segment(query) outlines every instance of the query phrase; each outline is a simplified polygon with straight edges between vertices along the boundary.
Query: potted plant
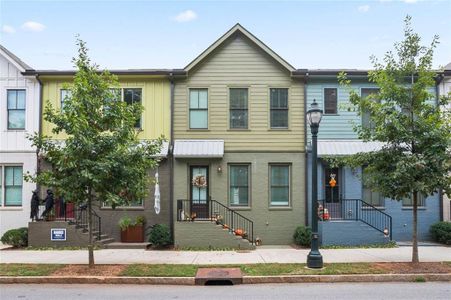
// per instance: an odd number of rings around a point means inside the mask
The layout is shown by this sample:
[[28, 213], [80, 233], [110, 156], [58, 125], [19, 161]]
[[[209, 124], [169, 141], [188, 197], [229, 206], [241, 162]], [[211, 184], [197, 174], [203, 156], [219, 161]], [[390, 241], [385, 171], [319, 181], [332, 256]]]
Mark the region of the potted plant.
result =
[[121, 242], [128, 243], [139, 243], [144, 242], [144, 229], [145, 219], [143, 216], [139, 216], [133, 221], [129, 216], [125, 216], [120, 219], [119, 224], [120, 229], [121, 227]]

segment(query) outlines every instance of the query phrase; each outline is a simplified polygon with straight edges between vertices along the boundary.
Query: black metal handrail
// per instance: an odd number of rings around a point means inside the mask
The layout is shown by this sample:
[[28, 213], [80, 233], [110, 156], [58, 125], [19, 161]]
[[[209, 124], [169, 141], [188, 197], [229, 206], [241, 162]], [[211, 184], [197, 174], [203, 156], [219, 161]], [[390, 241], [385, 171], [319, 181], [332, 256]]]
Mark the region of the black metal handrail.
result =
[[[87, 206], [83, 205], [76, 206], [76, 204], [68, 203], [60, 204], [62, 203], [57, 202], [53, 208], [46, 213], [44, 205], [39, 206], [38, 211], [38, 216], [39, 220], [46, 221], [65, 221], [76, 226], [78, 228], [87, 233], [89, 228], [88, 223], [88, 213]], [[101, 217], [92, 209], [93, 225], [92, 232], [97, 240], [101, 240]]]
[[190, 221], [207, 221], [214, 222], [218, 225], [221, 225], [224, 229], [228, 229], [229, 233], [240, 236], [253, 244], [254, 242], [254, 232], [253, 221], [215, 200], [209, 200], [203, 203], [182, 199], [184, 200], [177, 200], [177, 222]]
[[353, 220], [360, 221], [366, 224], [387, 236], [392, 240], [392, 217], [378, 208], [360, 199], [339, 199], [339, 201], [335, 202], [323, 200], [318, 200], [318, 213], [319, 219], [323, 221], [332, 220]]

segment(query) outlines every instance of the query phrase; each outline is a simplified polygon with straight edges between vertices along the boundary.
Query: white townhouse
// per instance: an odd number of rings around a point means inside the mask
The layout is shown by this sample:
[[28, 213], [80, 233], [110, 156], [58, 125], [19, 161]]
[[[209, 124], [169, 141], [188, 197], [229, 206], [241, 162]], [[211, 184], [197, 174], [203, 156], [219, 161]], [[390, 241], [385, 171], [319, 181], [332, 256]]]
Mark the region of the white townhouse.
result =
[[[451, 63], [449, 63], [444, 67], [443, 77], [438, 86], [439, 88], [439, 95], [446, 95], [451, 92]], [[450, 195], [443, 194], [443, 220], [447, 221], [451, 221], [451, 208]], [[450, 103], [446, 109], [450, 110], [451, 112], [451, 105]]]
[[26, 75], [33, 74], [34, 70], [5, 48], [0, 45], [0, 236], [10, 229], [21, 227], [27, 227], [30, 215], [30, 201], [33, 192], [37, 184], [26, 182], [22, 176], [28, 172], [34, 174], [37, 167], [36, 151], [27, 138], [28, 135], [39, 131], [40, 117], [40, 84], [34, 75]]

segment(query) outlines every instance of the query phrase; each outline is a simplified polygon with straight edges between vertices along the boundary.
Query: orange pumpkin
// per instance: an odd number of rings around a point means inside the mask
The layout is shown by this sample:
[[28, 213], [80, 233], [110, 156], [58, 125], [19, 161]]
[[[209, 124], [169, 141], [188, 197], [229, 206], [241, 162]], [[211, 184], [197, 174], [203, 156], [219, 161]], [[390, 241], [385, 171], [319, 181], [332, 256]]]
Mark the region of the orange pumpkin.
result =
[[236, 229], [235, 232], [235, 234], [239, 236], [243, 236], [244, 232], [244, 230], [242, 229]]

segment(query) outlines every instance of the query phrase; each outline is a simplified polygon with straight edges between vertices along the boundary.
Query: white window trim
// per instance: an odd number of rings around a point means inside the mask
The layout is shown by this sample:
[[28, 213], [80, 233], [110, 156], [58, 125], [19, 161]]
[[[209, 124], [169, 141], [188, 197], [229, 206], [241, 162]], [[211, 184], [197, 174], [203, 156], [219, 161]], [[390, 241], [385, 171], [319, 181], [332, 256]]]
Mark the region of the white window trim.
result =
[[[7, 164], [0, 164], [0, 180], [1, 178], [0, 187], [1, 199], [0, 206], [0, 210], [22, 210], [24, 201], [23, 200], [24, 181], [23, 176], [23, 164], [19, 164], [9, 163]], [[7, 206], [5, 205], [6, 201], [6, 190], [5, 179], [6, 181], [5, 174], [5, 167], [21, 167], [22, 169], [22, 194], [21, 205], [17, 205], [13, 206], [9, 205]]]

